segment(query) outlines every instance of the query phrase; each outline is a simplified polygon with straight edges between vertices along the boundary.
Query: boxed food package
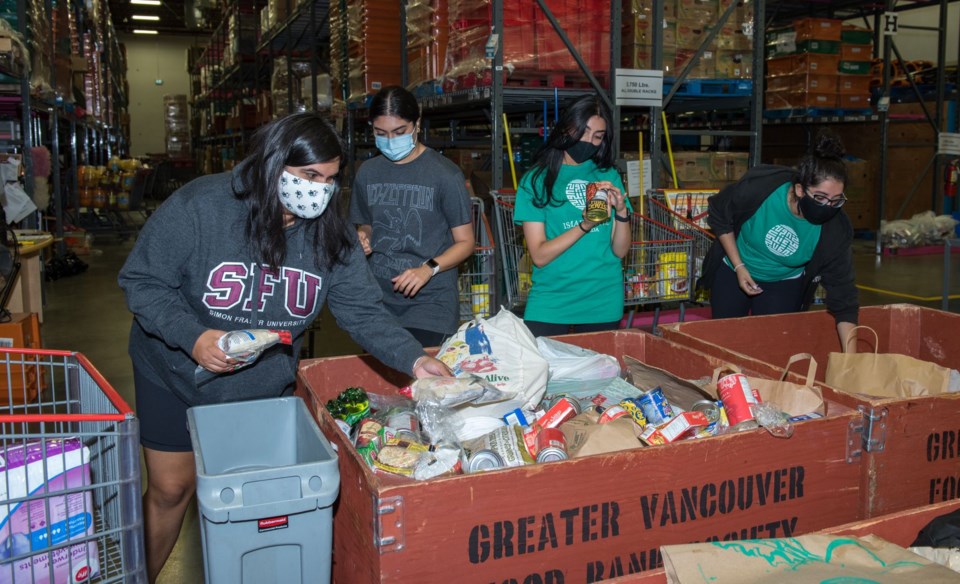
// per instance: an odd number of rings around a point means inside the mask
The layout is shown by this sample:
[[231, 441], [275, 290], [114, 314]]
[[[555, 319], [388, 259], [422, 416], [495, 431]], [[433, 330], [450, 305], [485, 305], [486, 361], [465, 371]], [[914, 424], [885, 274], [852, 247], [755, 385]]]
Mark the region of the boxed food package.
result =
[[[89, 449], [76, 438], [41, 440], [5, 449], [0, 460], [0, 501], [28, 498], [20, 503], [0, 505], [0, 562], [18, 558], [0, 569], [0, 584], [85, 582], [100, 573], [98, 543], [94, 541], [65, 546], [70, 540], [90, 536], [95, 532], [91, 489], [79, 490], [91, 486]], [[66, 495], [56, 494], [65, 490], [74, 491]], [[49, 579], [52, 564], [53, 581]], [[28, 555], [32, 550], [40, 553]]]

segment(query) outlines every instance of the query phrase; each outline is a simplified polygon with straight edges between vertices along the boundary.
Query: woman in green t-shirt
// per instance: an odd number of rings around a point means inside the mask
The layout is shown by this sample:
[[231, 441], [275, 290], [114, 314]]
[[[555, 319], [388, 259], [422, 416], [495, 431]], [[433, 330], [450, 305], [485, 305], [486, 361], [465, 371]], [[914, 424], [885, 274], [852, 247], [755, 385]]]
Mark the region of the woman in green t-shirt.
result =
[[[613, 166], [611, 145], [614, 141], [611, 111], [597, 94], [580, 97], [564, 111], [547, 140], [534, 157], [533, 167], [523, 176], [518, 189], [514, 220], [522, 226], [529, 253], [533, 263], [532, 286], [528, 296], [524, 318], [527, 325], [536, 336], [556, 335], [571, 332], [590, 332], [617, 328], [623, 315], [622, 259], [630, 248], [630, 208], [621, 179]], [[599, 183], [599, 187], [607, 191], [609, 218], [599, 222], [586, 219], [585, 211], [587, 186], [591, 183]]]

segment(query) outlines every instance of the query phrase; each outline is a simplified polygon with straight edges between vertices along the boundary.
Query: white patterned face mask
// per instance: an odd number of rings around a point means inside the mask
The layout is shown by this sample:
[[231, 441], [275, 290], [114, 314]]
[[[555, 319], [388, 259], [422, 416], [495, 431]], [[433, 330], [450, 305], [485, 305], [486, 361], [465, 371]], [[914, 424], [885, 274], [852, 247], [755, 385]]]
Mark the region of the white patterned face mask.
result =
[[306, 219], [313, 219], [321, 215], [327, 207], [336, 189], [335, 184], [315, 182], [293, 175], [285, 170], [280, 179], [279, 184], [280, 200], [284, 207], [296, 216]]

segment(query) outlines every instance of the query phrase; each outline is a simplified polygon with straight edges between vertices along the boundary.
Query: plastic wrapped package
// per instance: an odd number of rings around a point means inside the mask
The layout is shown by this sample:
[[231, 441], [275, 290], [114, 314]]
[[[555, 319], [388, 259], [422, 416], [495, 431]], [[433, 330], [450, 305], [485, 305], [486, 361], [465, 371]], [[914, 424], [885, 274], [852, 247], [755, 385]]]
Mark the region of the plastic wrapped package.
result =
[[280, 118], [292, 113], [289, 106], [289, 96], [291, 91], [295, 91], [292, 85], [296, 82], [291, 77], [288, 70], [286, 57], [278, 57], [274, 60], [273, 73], [271, 79], [271, 89], [273, 105], [273, 112], [274, 118]]
[[27, 44], [31, 59], [31, 70], [30, 85], [33, 93], [39, 95], [50, 95], [54, 92], [49, 82], [52, 77], [53, 57], [50, 44], [50, 26], [51, 20], [48, 16], [43, 0], [26, 0], [26, 11], [31, 33]]
[[187, 96], [182, 94], [166, 95], [163, 98], [166, 151], [170, 157], [187, 157], [190, 153], [189, 117]]
[[11, 39], [12, 50], [8, 52], [0, 52], [0, 67], [16, 75], [29, 74], [30, 70], [30, 61], [27, 57], [29, 53], [20, 34], [4, 19], [0, 18], [0, 37]]
[[905, 248], [929, 245], [941, 245], [945, 239], [952, 237], [958, 221], [952, 217], [947, 215], [936, 216], [931, 210], [915, 215], [908, 220], [885, 221], [881, 222], [881, 240], [884, 246], [891, 248]]

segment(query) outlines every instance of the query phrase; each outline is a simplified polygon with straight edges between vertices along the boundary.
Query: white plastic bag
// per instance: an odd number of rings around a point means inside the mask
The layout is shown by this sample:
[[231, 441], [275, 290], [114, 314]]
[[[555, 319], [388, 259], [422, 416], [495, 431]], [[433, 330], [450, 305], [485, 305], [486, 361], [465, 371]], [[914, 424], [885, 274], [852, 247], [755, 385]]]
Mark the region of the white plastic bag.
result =
[[[455, 375], [471, 373], [484, 378], [504, 394], [505, 401], [482, 405], [465, 405], [457, 408], [456, 412], [460, 420], [458, 438], [462, 440], [472, 438], [480, 429], [503, 423], [501, 416], [518, 408], [532, 410], [540, 402], [546, 389], [548, 374], [548, 364], [540, 353], [535, 339], [523, 321], [507, 310], [503, 309], [490, 319], [478, 318], [462, 325], [456, 334], [443, 343], [437, 357], [451, 368]], [[472, 418], [486, 418], [483, 420], [469, 420]]]
[[536, 341], [541, 354], [548, 362], [550, 380], [595, 380], [619, 377], [621, 370], [615, 357], [603, 354], [567, 343], [546, 337], [537, 337]]

